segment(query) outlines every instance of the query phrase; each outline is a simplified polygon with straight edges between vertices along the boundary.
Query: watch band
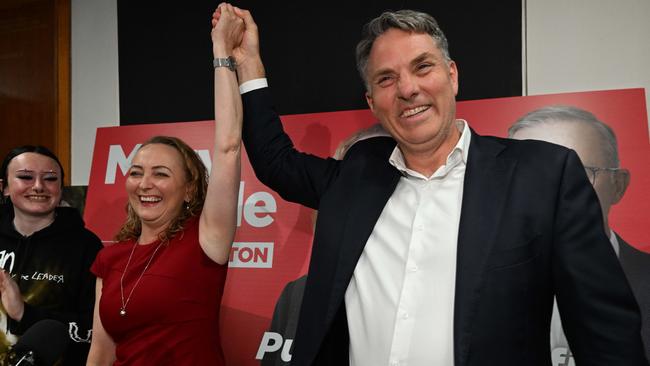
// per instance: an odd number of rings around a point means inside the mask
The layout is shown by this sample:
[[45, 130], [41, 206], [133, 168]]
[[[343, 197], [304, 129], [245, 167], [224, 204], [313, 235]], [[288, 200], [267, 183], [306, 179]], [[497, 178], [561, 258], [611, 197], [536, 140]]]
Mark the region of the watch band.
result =
[[213, 61], [213, 66], [215, 69], [219, 67], [226, 67], [230, 70], [232, 71], [236, 71], [236, 67], [237, 67], [235, 59], [231, 56], [230, 56], [226, 58], [214, 58]]

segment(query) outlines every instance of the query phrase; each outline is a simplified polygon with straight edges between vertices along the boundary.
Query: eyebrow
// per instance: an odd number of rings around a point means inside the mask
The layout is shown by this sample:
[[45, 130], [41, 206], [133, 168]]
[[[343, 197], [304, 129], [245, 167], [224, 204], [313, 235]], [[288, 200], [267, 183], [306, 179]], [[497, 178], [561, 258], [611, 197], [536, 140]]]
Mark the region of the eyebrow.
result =
[[[423, 52], [408, 63], [412, 66], [416, 65], [419, 63], [424, 61], [429, 58], [433, 58], [435, 62], [437, 60], [434, 53], [428, 52]], [[395, 71], [391, 68], [385, 68], [379, 70], [372, 75], [371, 74], [371, 79], [374, 79], [380, 76], [381, 76], [393, 73]]]
[[[28, 169], [24, 168], [26, 169], [20, 169], [16, 170], [16, 173], [37, 173], [36, 171]], [[40, 172], [42, 174], [59, 174], [54, 170], [48, 170]]]
[[414, 58], [410, 63], [411, 65], [415, 65], [424, 61], [430, 58], [436, 59], [435, 55], [429, 52], [425, 52]]
[[[169, 167], [162, 165], [158, 165], [154, 166], [150, 169], [165, 169], [171, 171], [172, 171]], [[144, 170], [143, 166], [135, 164], [130, 167], [132, 168], [137, 168], [143, 170]]]
[[172, 170], [168, 167], [163, 165], [156, 165], [158, 166], [153, 166], [152, 169], [165, 169], [170, 171]]

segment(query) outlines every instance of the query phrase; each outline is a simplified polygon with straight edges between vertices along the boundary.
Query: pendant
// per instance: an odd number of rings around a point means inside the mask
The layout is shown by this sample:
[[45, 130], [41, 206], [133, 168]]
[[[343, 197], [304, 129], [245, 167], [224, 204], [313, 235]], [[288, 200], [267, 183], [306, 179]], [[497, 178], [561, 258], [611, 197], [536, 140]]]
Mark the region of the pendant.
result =
[[119, 313], [120, 315], [120, 316], [124, 317], [126, 315], [126, 311], [125, 309], [121, 309]]

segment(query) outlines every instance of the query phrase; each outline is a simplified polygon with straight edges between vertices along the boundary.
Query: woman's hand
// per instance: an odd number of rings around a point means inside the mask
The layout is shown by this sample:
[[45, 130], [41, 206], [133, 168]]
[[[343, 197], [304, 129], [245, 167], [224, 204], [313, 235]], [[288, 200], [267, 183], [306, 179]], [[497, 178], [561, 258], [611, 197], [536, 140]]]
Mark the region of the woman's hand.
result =
[[211, 35], [213, 44], [213, 53], [215, 58], [222, 57], [232, 56], [239, 61], [234, 53], [235, 50], [241, 46], [245, 28], [243, 19], [236, 15], [233, 6], [227, 3], [221, 3], [213, 14]]
[[[238, 8], [226, 3], [221, 3], [213, 14], [212, 21], [213, 30], [212, 35], [214, 57], [222, 57], [233, 56], [237, 64], [237, 72], [240, 84], [250, 80], [265, 77], [264, 67], [260, 56], [258, 28], [251, 14], [248, 10]], [[238, 18], [243, 22], [243, 29], [239, 21], [232, 18], [233, 15]], [[223, 25], [219, 24], [224, 21]]]
[[8, 316], [14, 320], [19, 322], [22, 318], [24, 313], [24, 302], [18, 286], [9, 273], [1, 269], [0, 274], [0, 291], [2, 304]]

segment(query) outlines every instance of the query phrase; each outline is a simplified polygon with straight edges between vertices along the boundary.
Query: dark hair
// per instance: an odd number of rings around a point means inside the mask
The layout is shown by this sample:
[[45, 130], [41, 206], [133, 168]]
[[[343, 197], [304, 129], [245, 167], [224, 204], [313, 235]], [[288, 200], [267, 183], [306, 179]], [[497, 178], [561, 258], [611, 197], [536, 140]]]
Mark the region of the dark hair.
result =
[[[208, 180], [208, 174], [207, 169], [196, 152], [182, 140], [174, 137], [164, 136], [154, 136], [141, 145], [139, 150], [148, 145], [155, 144], [161, 144], [174, 148], [181, 156], [186, 175], [187, 181], [191, 188], [191, 197], [189, 202], [185, 202], [185, 205], [178, 216], [172, 221], [167, 229], [159, 234], [159, 239], [164, 242], [168, 242], [172, 238], [178, 233], [182, 231], [186, 220], [201, 213], [207, 192]], [[141, 233], [142, 227], [141, 221], [129, 203], [126, 204], [127, 215], [127, 219], [118, 232], [115, 237], [116, 242], [132, 239], [137, 240]]]
[[15, 148], [10, 151], [5, 157], [2, 163], [0, 174], [1, 174], [0, 179], [1, 177], [3, 183], [2, 190], [4, 190], [9, 185], [8, 178], [8, 168], [11, 161], [16, 157], [24, 153], [35, 153], [46, 156], [54, 160], [58, 165], [60, 169], [61, 173], [60, 181], [61, 187], [63, 187], [64, 177], [64, 171], [63, 167], [58, 158], [52, 151], [45, 147], [40, 145], [24, 145]]

